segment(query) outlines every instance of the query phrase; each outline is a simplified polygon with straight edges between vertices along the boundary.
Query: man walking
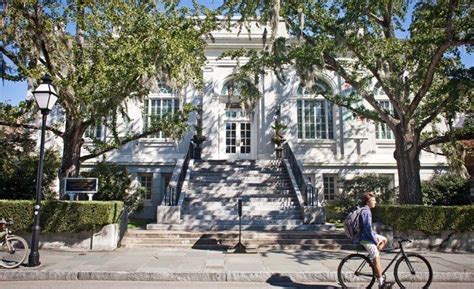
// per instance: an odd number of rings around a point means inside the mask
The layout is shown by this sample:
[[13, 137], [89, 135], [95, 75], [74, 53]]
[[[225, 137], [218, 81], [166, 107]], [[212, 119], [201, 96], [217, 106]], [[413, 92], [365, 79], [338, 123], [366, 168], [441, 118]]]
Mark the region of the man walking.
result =
[[380, 259], [380, 251], [384, 248], [387, 243], [387, 239], [383, 236], [376, 234], [372, 229], [372, 215], [370, 209], [375, 207], [376, 203], [375, 194], [372, 192], [366, 192], [362, 197], [361, 201], [362, 209], [359, 217], [360, 231], [355, 241], [360, 243], [368, 252], [371, 260], [374, 266], [375, 275], [376, 275], [379, 286], [379, 288], [385, 288], [386, 284], [382, 275], [382, 269]]

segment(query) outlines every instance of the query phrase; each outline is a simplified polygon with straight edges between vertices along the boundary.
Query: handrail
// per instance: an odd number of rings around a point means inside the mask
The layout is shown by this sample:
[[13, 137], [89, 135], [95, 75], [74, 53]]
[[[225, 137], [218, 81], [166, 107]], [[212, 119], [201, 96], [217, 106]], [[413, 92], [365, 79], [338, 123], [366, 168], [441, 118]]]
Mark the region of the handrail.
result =
[[187, 168], [188, 170], [189, 160], [191, 159], [193, 151], [193, 146], [190, 141], [187, 152], [184, 158], [177, 160], [171, 179], [165, 191], [164, 202], [164, 206], [175, 206], [179, 199], [184, 180], [186, 176]]
[[300, 163], [296, 158], [288, 142], [283, 145], [283, 158], [288, 160], [289, 164], [297, 183], [298, 187], [303, 194], [304, 201], [307, 206], [321, 206], [318, 195], [317, 191], [308, 179], [304, 176], [303, 171], [302, 165]]

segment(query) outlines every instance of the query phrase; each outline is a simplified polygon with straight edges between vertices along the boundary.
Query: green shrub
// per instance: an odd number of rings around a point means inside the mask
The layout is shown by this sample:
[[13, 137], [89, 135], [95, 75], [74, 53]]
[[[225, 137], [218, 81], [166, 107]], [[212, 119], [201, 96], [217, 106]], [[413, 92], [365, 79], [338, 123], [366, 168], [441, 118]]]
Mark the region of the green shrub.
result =
[[390, 205], [386, 206], [378, 206], [372, 209], [373, 216], [373, 220], [384, 224], [400, 231], [415, 230], [421, 231], [427, 233], [437, 233], [445, 230], [459, 232], [474, 231], [474, 206], [454, 206], [448, 207], [440, 206], [428, 207], [430, 206], [413, 205], [395, 206]]
[[342, 205], [338, 203], [334, 202], [328, 202], [326, 205], [326, 218], [328, 222], [333, 223], [339, 223], [343, 221], [346, 215], [346, 208]]
[[470, 190], [469, 181], [458, 175], [452, 174], [444, 174], [442, 175], [434, 175], [430, 180], [422, 182], [421, 187], [422, 185], [423, 202], [427, 205], [445, 206], [464, 205], [470, 205]]
[[[123, 207], [123, 203], [118, 201], [103, 202], [95, 201], [43, 201], [41, 210], [40, 221], [42, 232], [49, 233], [74, 232], [87, 231], [100, 228], [105, 225], [118, 222], [119, 215]], [[33, 224], [33, 213], [34, 201], [20, 200], [0, 200], [0, 217], [7, 218], [12, 218], [14, 221], [13, 231], [31, 231]]]
[[85, 177], [94, 177], [99, 179], [99, 186], [97, 194], [93, 195], [95, 200], [123, 200], [126, 196], [126, 190], [130, 187], [131, 181], [130, 176], [125, 167], [114, 163], [108, 162], [103, 161], [96, 164], [92, 170], [87, 172], [82, 172], [81, 175]]
[[[34, 199], [36, 194], [36, 184], [39, 155], [36, 149], [36, 140], [31, 138], [31, 132], [20, 129], [12, 130], [0, 129], [0, 197], [3, 199]], [[43, 185], [45, 196], [50, 196], [54, 194], [49, 188], [56, 178], [58, 169], [60, 165], [60, 159], [58, 153], [50, 149], [46, 149], [44, 157]]]
[[342, 189], [342, 194], [337, 194], [335, 200], [329, 201], [326, 202], [326, 214], [328, 222], [334, 223], [337, 225], [342, 224], [348, 213], [356, 207], [361, 205], [361, 197], [366, 192], [374, 192], [378, 193], [377, 198], [378, 203], [386, 204], [390, 204], [394, 202], [395, 190], [391, 185], [392, 180], [386, 176], [374, 174], [365, 174], [346, 180], [340, 180], [340, 185]]

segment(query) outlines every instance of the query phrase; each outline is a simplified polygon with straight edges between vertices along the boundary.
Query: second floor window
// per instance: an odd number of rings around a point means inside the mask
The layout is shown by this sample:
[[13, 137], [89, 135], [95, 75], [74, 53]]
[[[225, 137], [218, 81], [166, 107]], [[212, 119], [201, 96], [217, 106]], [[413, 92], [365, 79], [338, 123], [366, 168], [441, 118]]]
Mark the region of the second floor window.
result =
[[324, 99], [322, 95], [332, 94], [332, 91], [330, 87], [326, 82], [319, 80], [310, 88], [306, 88], [302, 86], [299, 87], [297, 93], [298, 98], [297, 103], [297, 115], [298, 135], [298, 139], [334, 139], [333, 107], [332, 103]]
[[331, 102], [324, 100], [318, 100], [302, 99], [297, 101], [297, 113], [298, 135], [298, 139], [334, 139], [333, 118], [333, 106]]
[[[164, 117], [171, 117], [179, 108], [179, 103], [178, 99], [172, 98], [151, 98], [145, 100], [143, 115], [143, 127], [145, 131], [154, 125], [154, 122], [158, 122]], [[167, 137], [166, 136], [163, 131], [160, 131], [156, 134], [151, 135], [148, 137], [155, 138], [159, 138], [163, 139]]]
[[99, 124], [95, 125], [90, 125], [86, 130], [84, 134], [84, 135], [86, 138], [102, 140], [104, 131], [104, 127], [102, 124]]
[[[376, 139], [387, 140], [394, 140], [393, 133], [390, 128], [386, 123], [376, 123]], [[391, 113], [393, 112], [393, 108], [389, 100], [382, 100], [384, 101], [379, 101], [380, 106]]]

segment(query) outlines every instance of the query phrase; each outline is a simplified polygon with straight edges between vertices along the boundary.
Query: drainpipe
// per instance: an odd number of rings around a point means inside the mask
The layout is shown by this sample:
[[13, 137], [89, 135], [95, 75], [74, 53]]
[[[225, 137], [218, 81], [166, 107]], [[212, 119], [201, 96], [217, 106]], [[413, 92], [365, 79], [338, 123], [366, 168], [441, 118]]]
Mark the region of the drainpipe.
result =
[[[339, 107], [339, 129], [340, 147], [340, 154], [341, 160], [344, 156], [344, 134], [343, 136], [344, 131], [343, 124], [344, 126], [343, 119], [343, 109], [341, 106], [337, 106]], [[338, 79], [339, 93], [341, 93], [342, 85], [342, 80], [340, 76], [338, 74]]]

